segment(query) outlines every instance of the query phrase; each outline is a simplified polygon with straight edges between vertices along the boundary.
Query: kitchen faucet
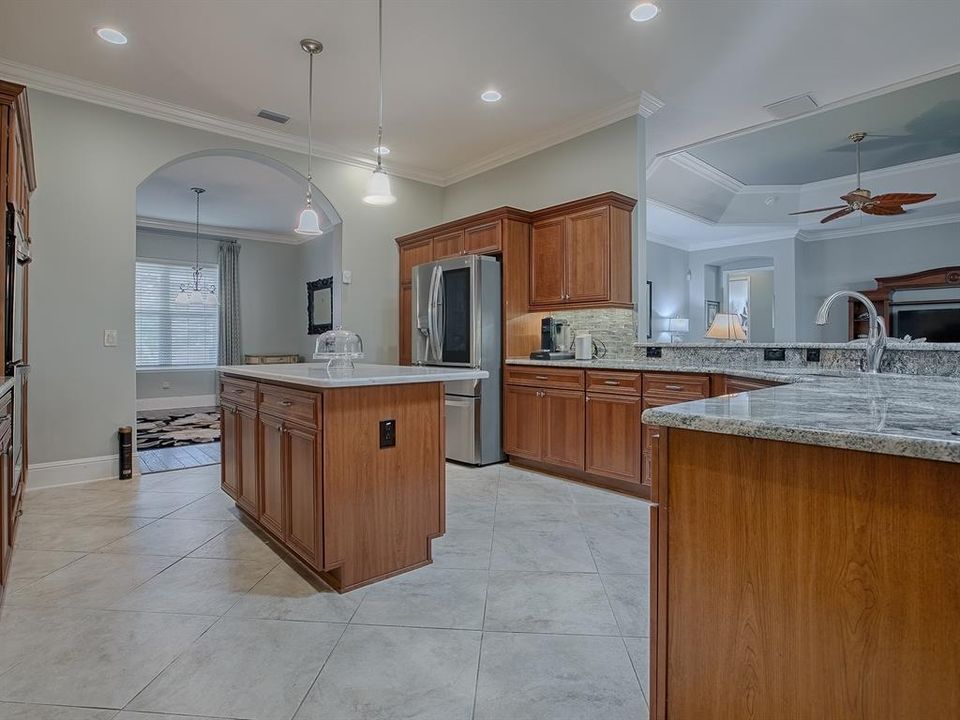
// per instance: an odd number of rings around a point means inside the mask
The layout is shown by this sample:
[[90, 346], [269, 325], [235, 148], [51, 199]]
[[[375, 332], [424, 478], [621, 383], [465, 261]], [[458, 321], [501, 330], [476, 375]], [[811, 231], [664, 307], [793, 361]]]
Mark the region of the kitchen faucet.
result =
[[868, 331], [865, 362], [865, 371], [871, 373], [878, 373], [886, 344], [886, 331], [884, 323], [877, 313], [876, 308], [870, 299], [861, 293], [854, 291], [840, 290], [826, 298], [817, 313], [816, 324], [821, 326], [827, 323], [830, 308], [837, 299], [844, 297], [855, 299], [861, 303], [867, 308], [868, 316]]

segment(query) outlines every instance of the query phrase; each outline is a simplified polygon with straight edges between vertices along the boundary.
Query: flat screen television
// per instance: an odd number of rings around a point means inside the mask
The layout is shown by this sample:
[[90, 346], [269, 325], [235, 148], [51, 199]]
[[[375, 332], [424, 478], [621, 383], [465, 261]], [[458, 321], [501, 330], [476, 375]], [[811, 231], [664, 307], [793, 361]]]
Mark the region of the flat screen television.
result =
[[896, 312], [895, 334], [899, 337], [909, 335], [914, 338], [924, 337], [930, 342], [960, 342], [960, 307], [954, 308], [934, 308], [907, 310], [900, 310]]

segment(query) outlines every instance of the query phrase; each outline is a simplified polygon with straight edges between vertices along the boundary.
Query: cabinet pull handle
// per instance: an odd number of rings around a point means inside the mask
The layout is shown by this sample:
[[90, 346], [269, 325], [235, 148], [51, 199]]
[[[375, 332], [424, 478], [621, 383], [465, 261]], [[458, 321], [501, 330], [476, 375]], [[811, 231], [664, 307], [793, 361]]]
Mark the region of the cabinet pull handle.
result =
[[284, 407], [289, 407], [293, 405], [294, 404], [292, 401], [288, 400], [281, 400], [279, 404]]
[[671, 384], [667, 384], [669, 385], [665, 385], [665, 389], [670, 390], [677, 391], [681, 391], [684, 389], [683, 386], [679, 385]]
[[619, 381], [611, 380], [607, 380], [603, 382], [606, 385], [615, 386], [619, 386], [620, 382]]
[[243, 394], [245, 390], [241, 389], [234, 389], [231, 391], [235, 394]]
[[549, 376], [541, 375], [536, 375], [535, 378], [539, 380], [543, 380], [544, 381], [549, 380]]
[[23, 510], [21, 507], [17, 512], [16, 515], [17, 519], [18, 518], [22, 516], [24, 511]]

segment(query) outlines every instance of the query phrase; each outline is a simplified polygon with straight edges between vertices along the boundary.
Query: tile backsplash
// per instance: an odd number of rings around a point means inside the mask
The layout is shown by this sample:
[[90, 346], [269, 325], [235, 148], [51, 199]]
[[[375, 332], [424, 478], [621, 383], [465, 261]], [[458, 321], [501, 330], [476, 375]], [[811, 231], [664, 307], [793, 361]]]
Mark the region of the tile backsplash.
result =
[[607, 346], [607, 358], [628, 358], [634, 355], [634, 345], [637, 340], [636, 321], [636, 311], [629, 309], [619, 309], [603, 308], [599, 309], [566, 310], [551, 312], [550, 316], [559, 319], [566, 320], [572, 328], [574, 335], [588, 333], [596, 340], [600, 340]]

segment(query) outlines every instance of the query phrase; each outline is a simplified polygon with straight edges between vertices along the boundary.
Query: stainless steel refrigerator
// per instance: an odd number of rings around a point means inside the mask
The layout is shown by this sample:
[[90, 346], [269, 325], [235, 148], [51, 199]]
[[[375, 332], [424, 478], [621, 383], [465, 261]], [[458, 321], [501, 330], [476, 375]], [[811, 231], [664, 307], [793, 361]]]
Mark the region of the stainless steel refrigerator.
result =
[[501, 371], [501, 266], [495, 258], [476, 255], [464, 255], [416, 266], [412, 273], [412, 358], [415, 365], [483, 368], [489, 373], [489, 379], [446, 383], [446, 458], [477, 466], [504, 460], [501, 446]]

